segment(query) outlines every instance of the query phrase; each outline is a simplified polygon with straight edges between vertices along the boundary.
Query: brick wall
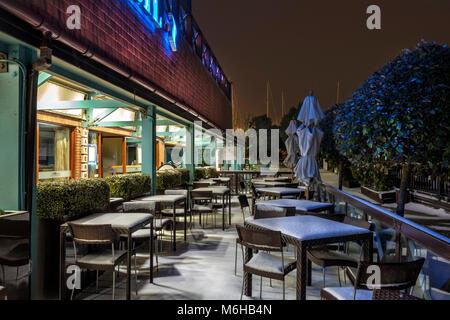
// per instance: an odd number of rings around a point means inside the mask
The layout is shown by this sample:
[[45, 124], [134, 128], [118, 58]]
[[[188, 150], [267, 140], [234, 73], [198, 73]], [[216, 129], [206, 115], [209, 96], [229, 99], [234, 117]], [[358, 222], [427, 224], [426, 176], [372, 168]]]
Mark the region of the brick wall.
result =
[[231, 128], [231, 103], [208, 72], [182, 35], [179, 36], [178, 52], [171, 52], [168, 42], [163, 32], [159, 30], [152, 32], [146, 28], [129, 6], [128, 0], [16, 0], [23, 6], [42, 16], [53, 25], [66, 29], [67, 7], [71, 5], [79, 5], [81, 9], [82, 23], [81, 30], [66, 30], [75, 39], [93, 48], [102, 55], [147, 79], [156, 85], [162, 88], [180, 101], [195, 109], [199, 113], [224, 129]]
[[81, 127], [77, 127], [73, 129], [71, 143], [71, 162], [72, 178], [75, 179], [80, 179], [81, 177]]

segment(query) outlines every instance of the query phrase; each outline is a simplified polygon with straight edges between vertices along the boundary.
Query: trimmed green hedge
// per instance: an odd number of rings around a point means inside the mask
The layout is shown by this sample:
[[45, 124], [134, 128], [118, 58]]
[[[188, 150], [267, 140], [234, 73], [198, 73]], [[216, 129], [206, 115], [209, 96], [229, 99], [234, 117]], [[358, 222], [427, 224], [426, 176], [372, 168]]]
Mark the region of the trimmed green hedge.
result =
[[172, 170], [156, 171], [156, 190], [159, 191], [167, 190], [168, 189], [181, 187], [190, 181], [190, 175], [188, 169], [177, 168], [177, 169]]
[[219, 176], [218, 172], [217, 171], [214, 167], [200, 167], [195, 169], [195, 179], [197, 180], [214, 178], [218, 178]]
[[37, 216], [42, 219], [62, 221], [89, 214], [98, 209], [106, 208], [109, 204], [110, 198], [110, 189], [106, 181], [99, 179], [85, 179], [83, 180], [72, 180], [65, 182], [58, 182], [40, 183], [37, 187], [36, 201], [37, 203]]
[[104, 179], [110, 188], [111, 197], [116, 198], [122, 198], [126, 201], [128, 201], [143, 195], [147, 193], [151, 192], [151, 177], [146, 174], [139, 173], [137, 174], [133, 174], [115, 175], [105, 178]]

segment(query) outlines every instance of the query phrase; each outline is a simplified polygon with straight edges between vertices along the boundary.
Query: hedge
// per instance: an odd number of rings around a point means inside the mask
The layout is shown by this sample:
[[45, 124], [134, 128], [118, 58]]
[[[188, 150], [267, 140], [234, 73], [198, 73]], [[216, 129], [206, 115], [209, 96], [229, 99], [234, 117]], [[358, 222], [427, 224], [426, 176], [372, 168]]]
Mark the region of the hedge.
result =
[[195, 169], [195, 179], [197, 180], [213, 178], [218, 178], [219, 176], [218, 172], [217, 171], [214, 167], [200, 167]]
[[180, 168], [172, 170], [156, 171], [156, 190], [159, 191], [167, 190], [168, 189], [181, 187], [190, 181], [190, 175], [188, 169]]
[[151, 192], [151, 177], [146, 174], [139, 173], [137, 174], [133, 174], [115, 175], [105, 178], [104, 179], [110, 188], [111, 197], [116, 198], [122, 198], [126, 201], [128, 201], [143, 195], [147, 193]]
[[109, 205], [110, 197], [110, 189], [106, 181], [99, 179], [86, 179], [82, 180], [72, 180], [65, 182], [48, 182], [40, 183], [37, 187], [36, 201], [37, 203], [37, 216], [42, 219], [62, 221], [66, 221], [72, 218], [76, 218], [90, 214], [96, 210], [104, 208]]

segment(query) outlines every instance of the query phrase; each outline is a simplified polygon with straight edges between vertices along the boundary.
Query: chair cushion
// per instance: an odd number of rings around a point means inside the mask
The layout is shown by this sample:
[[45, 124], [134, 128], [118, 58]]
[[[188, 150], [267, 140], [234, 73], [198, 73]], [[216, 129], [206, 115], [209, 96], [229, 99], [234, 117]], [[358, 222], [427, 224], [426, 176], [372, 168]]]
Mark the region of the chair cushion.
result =
[[123, 250], [115, 250], [114, 255], [114, 262], [112, 259], [112, 250], [104, 250], [99, 252], [94, 253], [90, 253], [80, 258], [76, 262], [79, 266], [91, 269], [97, 270], [111, 269], [115, 266], [126, 257], [127, 251]]
[[213, 211], [211, 207], [206, 205], [194, 205], [194, 206], [192, 210], [192, 211], [199, 212], [204, 212], [211, 213]]
[[[165, 209], [161, 210], [161, 214], [165, 216], [173, 216], [173, 209], [171, 208], [167, 208], [169, 209]], [[175, 215], [178, 216], [184, 216], [185, 210], [184, 208], [176, 208], [175, 211]]]
[[[148, 239], [150, 235], [150, 233], [149, 229], [140, 229], [132, 234], [132, 238], [135, 239]], [[157, 235], [156, 234], [155, 229], [153, 232], [153, 236], [155, 239]]]
[[245, 264], [246, 267], [266, 273], [276, 274], [280, 275], [284, 275], [295, 269], [296, 261], [290, 259], [284, 258], [284, 268], [285, 272], [283, 273], [281, 256], [277, 256], [264, 252], [259, 252], [258, 254], [254, 255], [250, 261]]
[[[321, 290], [321, 297], [330, 300], [353, 300], [354, 294], [354, 287], [329, 287]], [[373, 291], [367, 290], [356, 290], [356, 296], [355, 300], [372, 300]]]
[[29, 246], [28, 242], [24, 243], [21, 243], [10, 250], [8, 253], [0, 255], [0, 264], [3, 265], [17, 267], [21, 266], [26, 265], [29, 263]]
[[[173, 222], [169, 219], [155, 219], [154, 222], [154, 230], [155, 230], [159, 231], [160, 230], [166, 226], [173, 224], [171, 223]], [[150, 229], [151, 227], [151, 225], [149, 224], [144, 227], [146, 229]]]
[[346, 254], [342, 252], [331, 250], [324, 249], [320, 248], [321, 249], [314, 249], [308, 250], [308, 259], [318, 265], [322, 267], [339, 266], [358, 267], [358, 261]]

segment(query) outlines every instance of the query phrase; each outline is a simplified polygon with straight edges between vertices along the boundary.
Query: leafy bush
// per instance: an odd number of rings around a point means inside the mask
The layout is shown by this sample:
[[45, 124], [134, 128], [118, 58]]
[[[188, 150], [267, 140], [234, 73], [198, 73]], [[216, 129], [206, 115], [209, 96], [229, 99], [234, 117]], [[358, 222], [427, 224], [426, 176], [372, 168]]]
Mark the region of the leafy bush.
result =
[[207, 179], [214, 178], [218, 178], [219, 176], [218, 172], [217, 172], [216, 168], [212, 167], [199, 167], [195, 169], [195, 180]]
[[177, 168], [176, 170], [181, 173], [181, 183], [182, 185], [190, 182], [190, 173], [188, 169], [184, 168]]
[[352, 166], [350, 170], [354, 178], [362, 185], [376, 191], [391, 191], [394, 187], [394, 182], [391, 176], [384, 171], [376, 170], [367, 170]]
[[409, 165], [418, 167], [444, 179], [449, 177], [450, 133], [450, 48], [446, 45], [441, 45], [434, 43], [422, 42], [416, 48], [406, 51], [369, 78], [337, 112], [334, 130], [335, 143], [340, 152], [356, 165], [361, 165], [365, 169], [373, 169], [377, 164], [388, 168], [394, 165]]
[[110, 189], [106, 181], [99, 179], [86, 179], [82, 180], [72, 180], [65, 182], [58, 182], [40, 183], [37, 187], [37, 193], [36, 197], [37, 207], [37, 216], [42, 219], [61, 221], [65, 221], [72, 218], [88, 215], [97, 209], [102, 209], [109, 205], [110, 195]]
[[181, 187], [190, 181], [190, 175], [188, 169], [177, 168], [177, 169], [172, 170], [156, 171], [156, 190], [159, 191]]
[[114, 175], [104, 179], [108, 184], [110, 188], [111, 193], [111, 197], [118, 198], [122, 198], [126, 201], [128, 201], [143, 195], [151, 191], [151, 179], [149, 175], [140, 173], [136, 174]]

